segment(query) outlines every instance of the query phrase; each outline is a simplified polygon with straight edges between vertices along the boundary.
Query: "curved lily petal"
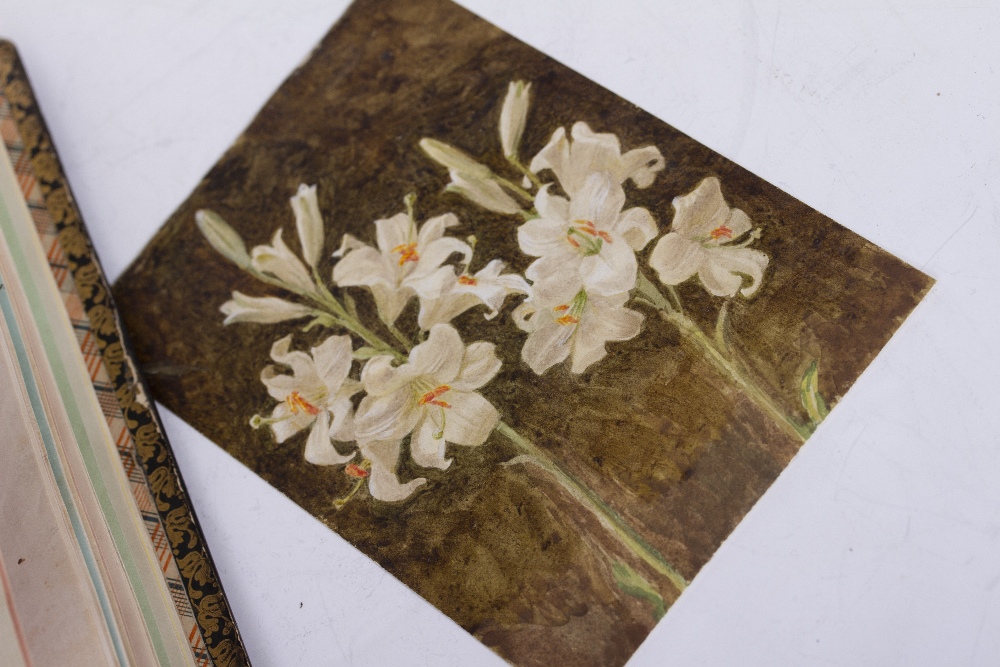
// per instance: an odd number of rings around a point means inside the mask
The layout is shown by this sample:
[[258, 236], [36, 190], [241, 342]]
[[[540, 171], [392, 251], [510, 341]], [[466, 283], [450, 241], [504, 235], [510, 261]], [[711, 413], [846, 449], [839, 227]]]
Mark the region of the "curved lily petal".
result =
[[[410, 445], [411, 456], [414, 462], [423, 467], [430, 467], [445, 470], [451, 465], [452, 459], [446, 458], [446, 442], [440, 424], [435, 422], [431, 414], [426, 414], [418, 425], [411, 436]], [[445, 408], [438, 408], [443, 412]]]
[[449, 393], [451, 408], [446, 410], [446, 421], [444, 425], [444, 441], [464, 446], [477, 446], [483, 444], [499, 422], [499, 415], [495, 407], [486, 399], [476, 392], [455, 391]]
[[426, 341], [415, 346], [409, 354], [409, 363], [417, 373], [433, 377], [441, 383], [450, 383], [458, 374], [465, 347], [458, 332], [449, 324], [438, 324], [432, 328]]
[[480, 388], [489, 382], [500, 370], [502, 363], [495, 353], [495, 345], [488, 342], [480, 341], [471, 344], [466, 348], [462, 358], [461, 367], [458, 375], [450, 385], [457, 391], [472, 391]]
[[315, 185], [311, 186], [300, 184], [297, 193], [290, 200], [296, 219], [296, 225], [302, 247], [303, 257], [308, 265], [315, 268], [323, 248], [324, 238], [322, 217], [319, 210]]
[[676, 233], [668, 233], [658, 241], [650, 257], [649, 264], [658, 274], [661, 281], [667, 285], [676, 285], [687, 280], [698, 271], [699, 267], [705, 262], [705, 251], [700, 244]]
[[306, 461], [315, 465], [327, 466], [332, 465], [339, 465], [347, 462], [354, 458], [356, 454], [344, 455], [340, 454], [334, 447], [330, 439], [329, 427], [330, 421], [330, 415], [326, 410], [317, 416], [307, 440], [304, 455]]
[[400, 483], [396, 475], [396, 470], [400, 452], [400, 441], [376, 441], [365, 443], [359, 445], [362, 455], [371, 462], [372, 467], [368, 480], [369, 492], [375, 499], [386, 502], [398, 502], [404, 500], [410, 496], [421, 486], [427, 482], [425, 478], [417, 478], [405, 483]]

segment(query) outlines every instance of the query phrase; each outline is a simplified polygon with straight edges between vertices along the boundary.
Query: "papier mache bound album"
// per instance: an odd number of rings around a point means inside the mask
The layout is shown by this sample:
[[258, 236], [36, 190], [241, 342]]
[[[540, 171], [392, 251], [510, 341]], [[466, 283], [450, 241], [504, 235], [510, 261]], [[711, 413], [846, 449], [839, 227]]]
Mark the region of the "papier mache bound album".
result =
[[249, 662], [159, 419], [122, 327], [112, 297], [18, 55], [10, 42], [0, 42], [0, 405], [0, 585], [0, 665], [48, 665], [245, 665]]

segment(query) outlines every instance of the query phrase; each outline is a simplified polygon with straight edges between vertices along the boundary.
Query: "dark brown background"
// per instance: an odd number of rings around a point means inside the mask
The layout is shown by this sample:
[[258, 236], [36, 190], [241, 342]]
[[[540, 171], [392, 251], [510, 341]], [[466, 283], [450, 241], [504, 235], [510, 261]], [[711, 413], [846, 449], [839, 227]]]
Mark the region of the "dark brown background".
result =
[[[403, 466], [400, 477], [426, 476], [430, 483], [408, 503], [390, 506], [360, 495], [338, 514], [331, 505], [351, 484], [339, 468], [314, 467], [303, 460], [304, 435], [276, 446], [268, 430], [251, 431], [248, 418], [274, 407], [258, 377], [273, 340], [298, 329], [295, 325], [238, 325], [222, 328], [219, 307], [234, 289], [256, 295], [275, 293], [221, 259], [199, 235], [192, 218], [198, 208], [214, 208], [252, 244], [266, 243], [280, 224], [293, 248], [297, 242], [288, 200], [300, 182], [318, 184], [330, 255], [345, 231], [373, 243], [373, 220], [400, 212], [404, 195], [416, 191], [419, 219], [452, 210], [465, 222], [454, 234], [479, 236], [476, 270], [492, 257], [507, 259], [519, 271], [529, 263], [517, 249], [514, 220], [484, 211], [442, 191], [448, 177], [416, 147], [426, 135], [460, 146], [502, 172], [496, 126], [508, 80], [532, 80], [533, 102], [522, 153], [529, 156], [541, 148], [555, 129], [583, 119], [596, 131], [617, 133], [625, 150], [654, 143], [668, 163], [649, 190], [629, 190], [630, 205], [647, 206], [666, 230], [673, 197], [689, 192], [704, 176], [719, 176], [729, 205], [743, 209], [765, 233], [757, 245], [772, 257], [763, 287], [751, 301], [737, 301], [731, 319], [736, 347], [754, 365], [759, 381], [803, 420], [797, 385], [810, 360], [820, 359], [821, 390], [832, 405], [846, 391], [928, 289], [930, 278], [646, 113], [446, 0], [358, 0], [325, 38], [309, 61], [289, 78], [118, 282], [115, 293], [156, 398], [362, 550], [505, 658], [522, 665], [621, 665], [653, 627], [650, 606], [619, 593], [601, 550], [627, 560], [592, 520], [547, 480], [520, 466], [499, 466], [517, 452], [496, 434], [480, 449], [452, 448], [456, 461], [446, 473]], [[510, 305], [498, 321], [484, 322], [479, 308], [455, 321], [466, 340], [495, 340], [504, 369], [483, 391], [510, 424], [563, 461], [605, 498], [688, 578], [693, 577], [797, 451], [798, 446], [721, 377], [666, 324], [650, 316], [638, 338], [609, 346], [609, 356], [579, 377], [562, 365], [537, 378], [519, 359], [524, 336], [509, 322]], [[693, 283], [680, 288], [691, 315], [710, 328], [720, 304]], [[399, 324], [412, 331], [415, 307], [412, 303]], [[651, 581], [660, 580], [636, 561], [627, 561]], [[664, 581], [660, 590], [669, 603], [675, 591]], [[299, 344], [315, 342], [322, 332], [298, 337]]]

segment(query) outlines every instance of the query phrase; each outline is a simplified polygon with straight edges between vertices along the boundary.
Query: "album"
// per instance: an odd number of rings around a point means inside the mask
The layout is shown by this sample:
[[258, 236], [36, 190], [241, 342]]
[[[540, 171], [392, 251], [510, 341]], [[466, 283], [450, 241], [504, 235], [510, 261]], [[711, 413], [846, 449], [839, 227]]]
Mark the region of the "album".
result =
[[12, 43], [0, 42], [0, 307], [0, 557], [0, 665], [249, 665], [225, 596], [151, 398], [121, 324], [121, 320], [24, 71]]

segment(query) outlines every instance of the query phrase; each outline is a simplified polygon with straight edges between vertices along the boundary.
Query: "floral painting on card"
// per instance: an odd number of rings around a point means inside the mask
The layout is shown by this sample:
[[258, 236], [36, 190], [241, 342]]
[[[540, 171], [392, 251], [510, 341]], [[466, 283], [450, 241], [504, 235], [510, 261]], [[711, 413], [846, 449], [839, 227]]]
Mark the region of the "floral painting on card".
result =
[[446, 0], [358, 1], [274, 96], [118, 282], [115, 293], [156, 398], [424, 597], [505, 659], [516, 665], [622, 665], [867, 366], [931, 286], [928, 277], [708, 148]]

